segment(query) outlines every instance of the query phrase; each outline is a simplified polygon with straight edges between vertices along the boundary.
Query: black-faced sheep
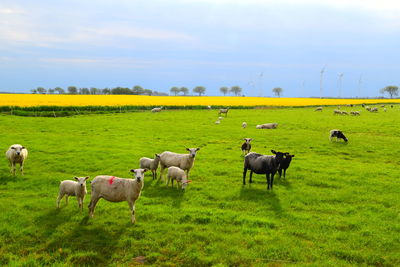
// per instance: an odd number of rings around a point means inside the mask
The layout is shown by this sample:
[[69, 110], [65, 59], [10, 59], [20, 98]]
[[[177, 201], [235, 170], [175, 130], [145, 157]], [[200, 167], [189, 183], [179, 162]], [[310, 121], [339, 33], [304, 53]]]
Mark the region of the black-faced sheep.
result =
[[249, 182], [252, 183], [252, 176], [253, 172], [257, 174], [266, 174], [267, 184], [267, 189], [272, 189], [273, 185], [274, 176], [283, 160], [284, 156], [284, 153], [271, 150], [274, 155], [264, 155], [253, 152], [247, 154], [244, 159], [243, 182], [244, 186], [246, 183], [246, 178], [247, 170], [250, 169], [250, 178]]
[[280, 165], [278, 169], [279, 176], [281, 177], [282, 175], [282, 171], [283, 169], [283, 173], [284, 179], [286, 175], [286, 171], [289, 167], [293, 157], [295, 157], [295, 155], [290, 155], [290, 153], [286, 152], [283, 160]]
[[243, 143], [241, 147], [242, 151], [242, 154], [245, 155], [250, 152], [251, 148], [251, 143], [250, 145], [251, 140], [254, 140], [251, 138], [244, 138], [245, 142]]
[[334, 129], [330, 131], [329, 140], [332, 141], [332, 138], [336, 137], [336, 141], [338, 141], [338, 139], [342, 139], [346, 142], [348, 142], [348, 140], [345, 135], [344, 135], [342, 131], [335, 129]]

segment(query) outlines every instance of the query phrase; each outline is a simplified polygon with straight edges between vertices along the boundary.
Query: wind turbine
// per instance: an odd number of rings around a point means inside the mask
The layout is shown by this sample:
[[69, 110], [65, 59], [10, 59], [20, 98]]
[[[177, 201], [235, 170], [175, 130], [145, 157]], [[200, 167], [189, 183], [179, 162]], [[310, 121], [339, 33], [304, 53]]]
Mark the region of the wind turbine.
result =
[[327, 65], [325, 64], [323, 68], [321, 69], [320, 74], [320, 98], [322, 98], [323, 92], [323, 76], [325, 69]]
[[362, 73], [359, 78], [358, 87], [358, 98], [362, 97], [361, 96], [361, 92], [362, 82]]
[[342, 81], [343, 73], [339, 73], [338, 76], [338, 80], [339, 94], [339, 98], [343, 97], [342, 96]]

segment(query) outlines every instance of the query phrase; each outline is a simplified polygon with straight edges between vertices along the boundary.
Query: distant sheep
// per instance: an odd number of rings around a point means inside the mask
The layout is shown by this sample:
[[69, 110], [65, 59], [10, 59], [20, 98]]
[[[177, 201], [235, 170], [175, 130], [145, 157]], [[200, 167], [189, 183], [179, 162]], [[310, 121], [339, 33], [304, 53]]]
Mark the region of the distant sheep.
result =
[[160, 158], [160, 154], [155, 154], [155, 158], [153, 159], [145, 157], [140, 158], [139, 162], [140, 168], [145, 169], [151, 170], [153, 180], [156, 179], [157, 171], [158, 165], [159, 167]]
[[334, 110], [333, 113], [335, 116], [336, 114], [341, 115], [342, 111], [341, 113], [341, 110]]
[[161, 178], [162, 180], [163, 176], [164, 169], [173, 166], [178, 167], [186, 171], [187, 177], [189, 177], [189, 173], [194, 164], [195, 156], [196, 156], [196, 152], [200, 150], [200, 148], [186, 148], [186, 150], [190, 153], [188, 154], [180, 154], [168, 151], [166, 151], [160, 154], [160, 180]]
[[384, 112], [387, 112], [387, 110], [388, 109], [384, 108]]
[[251, 140], [254, 140], [251, 138], [244, 138], [245, 142], [243, 143], [241, 147], [242, 151], [242, 154], [245, 155], [250, 152], [251, 148], [251, 143], [250, 145]]
[[183, 170], [178, 167], [172, 166], [168, 168], [166, 187], [167, 185], [168, 187], [170, 180], [173, 188], [173, 183], [175, 179], [177, 182], [177, 183], [178, 188], [180, 183], [181, 185], [181, 189], [184, 190], [186, 189], [187, 185], [187, 184], [191, 182], [190, 180], [187, 180], [187, 176], [184, 170]]
[[83, 204], [86, 193], [87, 195], [86, 180], [90, 178], [87, 176], [85, 177], [74, 177], [75, 181], [69, 180], [65, 180], [60, 183], [59, 192], [57, 200], [56, 199], [57, 208], [59, 208], [61, 199], [65, 196], [66, 196], [66, 203], [68, 206], [68, 197], [71, 196], [76, 196], [76, 198], [78, 202], [78, 206], [82, 211], [83, 209]]
[[220, 124], [220, 120], [218, 120], [214, 123], [218, 125]]
[[157, 107], [152, 109], [151, 112], [155, 113], [153, 112], [159, 112], [163, 109], [162, 105], [161, 107]]
[[247, 184], [246, 183], [246, 178], [247, 170], [250, 169], [250, 178], [249, 182], [252, 183], [252, 176], [253, 172], [257, 174], [265, 174], [267, 179], [267, 190], [272, 189], [273, 185], [274, 176], [283, 160], [284, 156], [284, 153], [271, 150], [274, 155], [264, 155], [253, 152], [248, 153], [245, 157], [244, 160], [243, 181], [243, 185]]
[[376, 107], [372, 108], [371, 107], [370, 112], [378, 112], [378, 108]]
[[20, 164], [20, 171], [22, 175], [24, 174], [23, 170], [24, 166], [24, 163], [28, 156], [28, 150], [23, 146], [19, 144], [15, 144], [10, 146], [8, 150], [6, 152], [6, 156], [9, 162], [10, 170], [10, 171], [15, 177], [16, 168], [16, 164]]
[[349, 115], [347, 111], [341, 111], [341, 115]]
[[350, 114], [352, 115], [359, 116], [360, 114], [360, 112], [358, 111], [351, 111]]
[[144, 185], [144, 174], [148, 169], [132, 169], [131, 172], [134, 173], [135, 179], [121, 178], [113, 176], [109, 176], [101, 175], [94, 178], [91, 184], [92, 191], [91, 194], [91, 200], [89, 206], [89, 213], [90, 217], [94, 217], [94, 211], [97, 203], [100, 198], [103, 198], [108, 201], [113, 202], [118, 202], [127, 201], [129, 205], [131, 212], [131, 219], [132, 223], [135, 223], [135, 201], [139, 198]]
[[324, 109], [322, 107], [318, 107], [313, 111], [322, 111]]
[[257, 124], [256, 129], [273, 129], [277, 128], [278, 124], [279, 123], [268, 123], [264, 124], [258, 125]]
[[218, 115], [225, 114], [225, 118], [227, 116], [229, 109], [230, 108], [226, 108], [224, 109], [220, 109]]
[[386, 106], [384, 104], [379, 107], [385, 108], [384, 107]]
[[243, 121], [242, 126], [243, 129], [247, 127], [247, 123], [245, 121], [244, 123]]
[[296, 156], [294, 155], [289, 155], [291, 154], [287, 152], [286, 151], [285, 156], [278, 169], [279, 176], [281, 177], [282, 175], [282, 169], [283, 171], [283, 175], [285, 179], [286, 174], [286, 170], [289, 168], [292, 158]]
[[332, 138], [336, 137], [336, 141], [338, 141], [338, 139], [342, 139], [346, 142], [348, 142], [348, 140], [345, 135], [344, 135], [342, 131], [335, 129], [334, 129], [330, 131], [329, 140], [332, 141]]
[[207, 107], [208, 110], [211, 110], [212, 108], [209, 104]]
[[223, 120], [225, 118], [221, 116], [220, 115], [218, 119], [221, 120]]

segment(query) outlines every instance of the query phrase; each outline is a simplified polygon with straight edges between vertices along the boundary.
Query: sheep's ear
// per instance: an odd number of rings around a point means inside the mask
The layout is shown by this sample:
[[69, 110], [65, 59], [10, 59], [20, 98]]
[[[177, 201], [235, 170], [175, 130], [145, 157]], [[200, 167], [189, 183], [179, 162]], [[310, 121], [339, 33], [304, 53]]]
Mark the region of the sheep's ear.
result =
[[295, 155], [291, 155], [292, 158], [296, 156]]
[[24, 145], [23, 147], [22, 145], [22, 149], [25, 149]]
[[11, 147], [11, 149], [15, 149], [15, 147]]
[[87, 176], [85, 177], [85, 181], [91, 177]]
[[275, 150], [271, 150], [272, 153], [275, 154], [276, 154], [276, 151]]
[[143, 172], [147, 172], [149, 170], [145, 168], [144, 170], [143, 168]]
[[130, 172], [136, 173], [136, 170], [135, 169], [131, 169]]
[[200, 149], [201, 148], [196, 148], [196, 151], [199, 151]]
[[185, 149], [188, 151], [190, 151], [190, 149], [188, 148]]
[[74, 177], [75, 181], [76, 180], [80, 179], [78, 177]]

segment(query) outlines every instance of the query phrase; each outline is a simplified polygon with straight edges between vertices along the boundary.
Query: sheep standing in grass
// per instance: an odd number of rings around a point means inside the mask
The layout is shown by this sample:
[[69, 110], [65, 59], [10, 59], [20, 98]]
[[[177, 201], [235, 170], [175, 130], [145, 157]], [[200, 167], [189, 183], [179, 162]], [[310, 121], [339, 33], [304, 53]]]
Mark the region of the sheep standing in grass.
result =
[[218, 115], [225, 114], [225, 118], [227, 116], [229, 109], [230, 108], [226, 108], [224, 109], [220, 109]]
[[359, 116], [360, 114], [360, 112], [358, 111], [351, 111], [350, 114], [352, 115]]
[[90, 177], [88, 176], [86, 177], [74, 177], [75, 181], [69, 180], [65, 180], [60, 183], [59, 192], [57, 200], [56, 199], [57, 208], [59, 208], [61, 199], [65, 196], [66, 196], [66, 203], [68, 206], [68, 197], [71, 196], [76, 196], [76, 198], [78, 202], [78, 206], [82, 211], [83, 209], [83, 204], [86, 193], [87, 195], [86, 180]]
[[387, 112], [387, 110], [388, 109], [384, 108], [384, 112]]
[[318, 107], [313, 111], [322, 111], [324, 109], [322, 107]]
[[341, 110], [334, 110], [333, 113], [335, 116], [336, 114], [341, 115], [342, 114]]
[[342, 139], [346, 142], [348, 142], [348, 140], [345, 135], [344, 135], [342, 131], [335, 129], [331, 130], [330, 133], [329, 140], [332, 141], [332, 138], [336, 137], [336, 141], [338, 141], [338, 139]]
[[132, 169], [131, 172], [134, 173], [135, 179], [120, 178], [113, 176], [107, 176], [101, 175], [94, 178], [91, 184], [92, 191], [91, 196], [91, 200], [89, 206], [89, 213], [90, 217], [94, 217], [94, 211], [97, 203], [100, 198], [103, 198], [108, 201], [113, 202], [118, 202], [127, 201], [129, 205], [131, 212], [131, 219], [132, 223], [135, 223], [135, 201], [139, 198], [144, 185], [144, 174], [148, 169]]
[[245, 142], [243, 143], [241, 147], [242, 151], [242, 154], [245, 155], [250, 152], [251, 148], [251, 144], [250, 143], [252, 139], [253, 138], [244, 138]]
[[159, 154], [155, 154], [155, 158], [153, 159], [152, 159], [145, 157], [140, 158], [139, 162], [140, 168], [145, 169], [151, 170], [153, 180], [156, 179], [156, 175], [157, 169], [159, 165], [160, 160], [160, 156]]
[[289, 155], [291, 154], [287, 152], [286, 151], [285, 156], [278, 169], [279, 176], [281, 177], [282, 175], [282, 169], [283, 171], [283, 175], [285, 179], [286, 174], [286, 170], [289, 168], [292, 158], [296, 156], [294, 155]]
[[166, 187], [167, 185], [168, 187], [170, 180], [173, 188], [173, 183], [176, 179], [178, 188], [179, 188], [179, 184], [181, 184], [181, 189], [185, 191], [186, 185], [192, 181], [188, 180], [187, 181], [187, 176], [184, 170], [174, 166], [168, 168]]
[[372, 108], [371, 107], [370, 112], [378, 112], [378, 108], [376, 107]]
[[152, 109], [151, 112], [154, 112], [152, 113], [156, 112], [160, 112], [161, 111], [163, 107], [161, 106], [162, 107], [157, 107]]
[[180, 154], [168, 151], [166, 151], [160, 154], [160, 179], [163, 179], [163, 173], [164, 169], [173, 166], [178, 167], [186, 171], [187, 177], [189, 177], [189, 172], [190, 170], [193, 166], [196, 154], [196, 152], [201, 149], [199, 148], [186, 148], [186, 150], [190, 153], [188, 154]]
[[247, 123], [245, 122], [242, 123], [242, 128], [245, 129], [247, 127]]
[[9, 162], [10, 170], [10, 171], [15, 177], [16, 168], [16, 164], [20, 164], [20, 171], [22, 175], [24, 174], [23, 170], [24, 166], [24, 163], [27, 158], [28, 154], [28, 150], [23, 146], [19, 144], [15, 144], [10, 146], [8, 150], [6, 152], [6, 156]]
[[267, 184], [268, 184], [267, 189], [272, 189], [273, 185], [274, 176], [283, 160], [284, 156], [284, 153], [271, 150], [274, 155], [264, 155], [253, 152], [247, 154], [244, 159], [243, 181], [243, 185], [246, 184], [245, 180], [248, 168], [250, 171], [250, 178], [249, 182], [252, 183], [252, 176], [253, 172], [257, 174], [266, 174]]
[[341, 115], [349, 115], [347, 111], [341, 111]]
[[257, 124], [256, 129], [273, 129], [277, 128], [278, 124], [279, 123], [268, 123], [264, 124], [258, 125]]

